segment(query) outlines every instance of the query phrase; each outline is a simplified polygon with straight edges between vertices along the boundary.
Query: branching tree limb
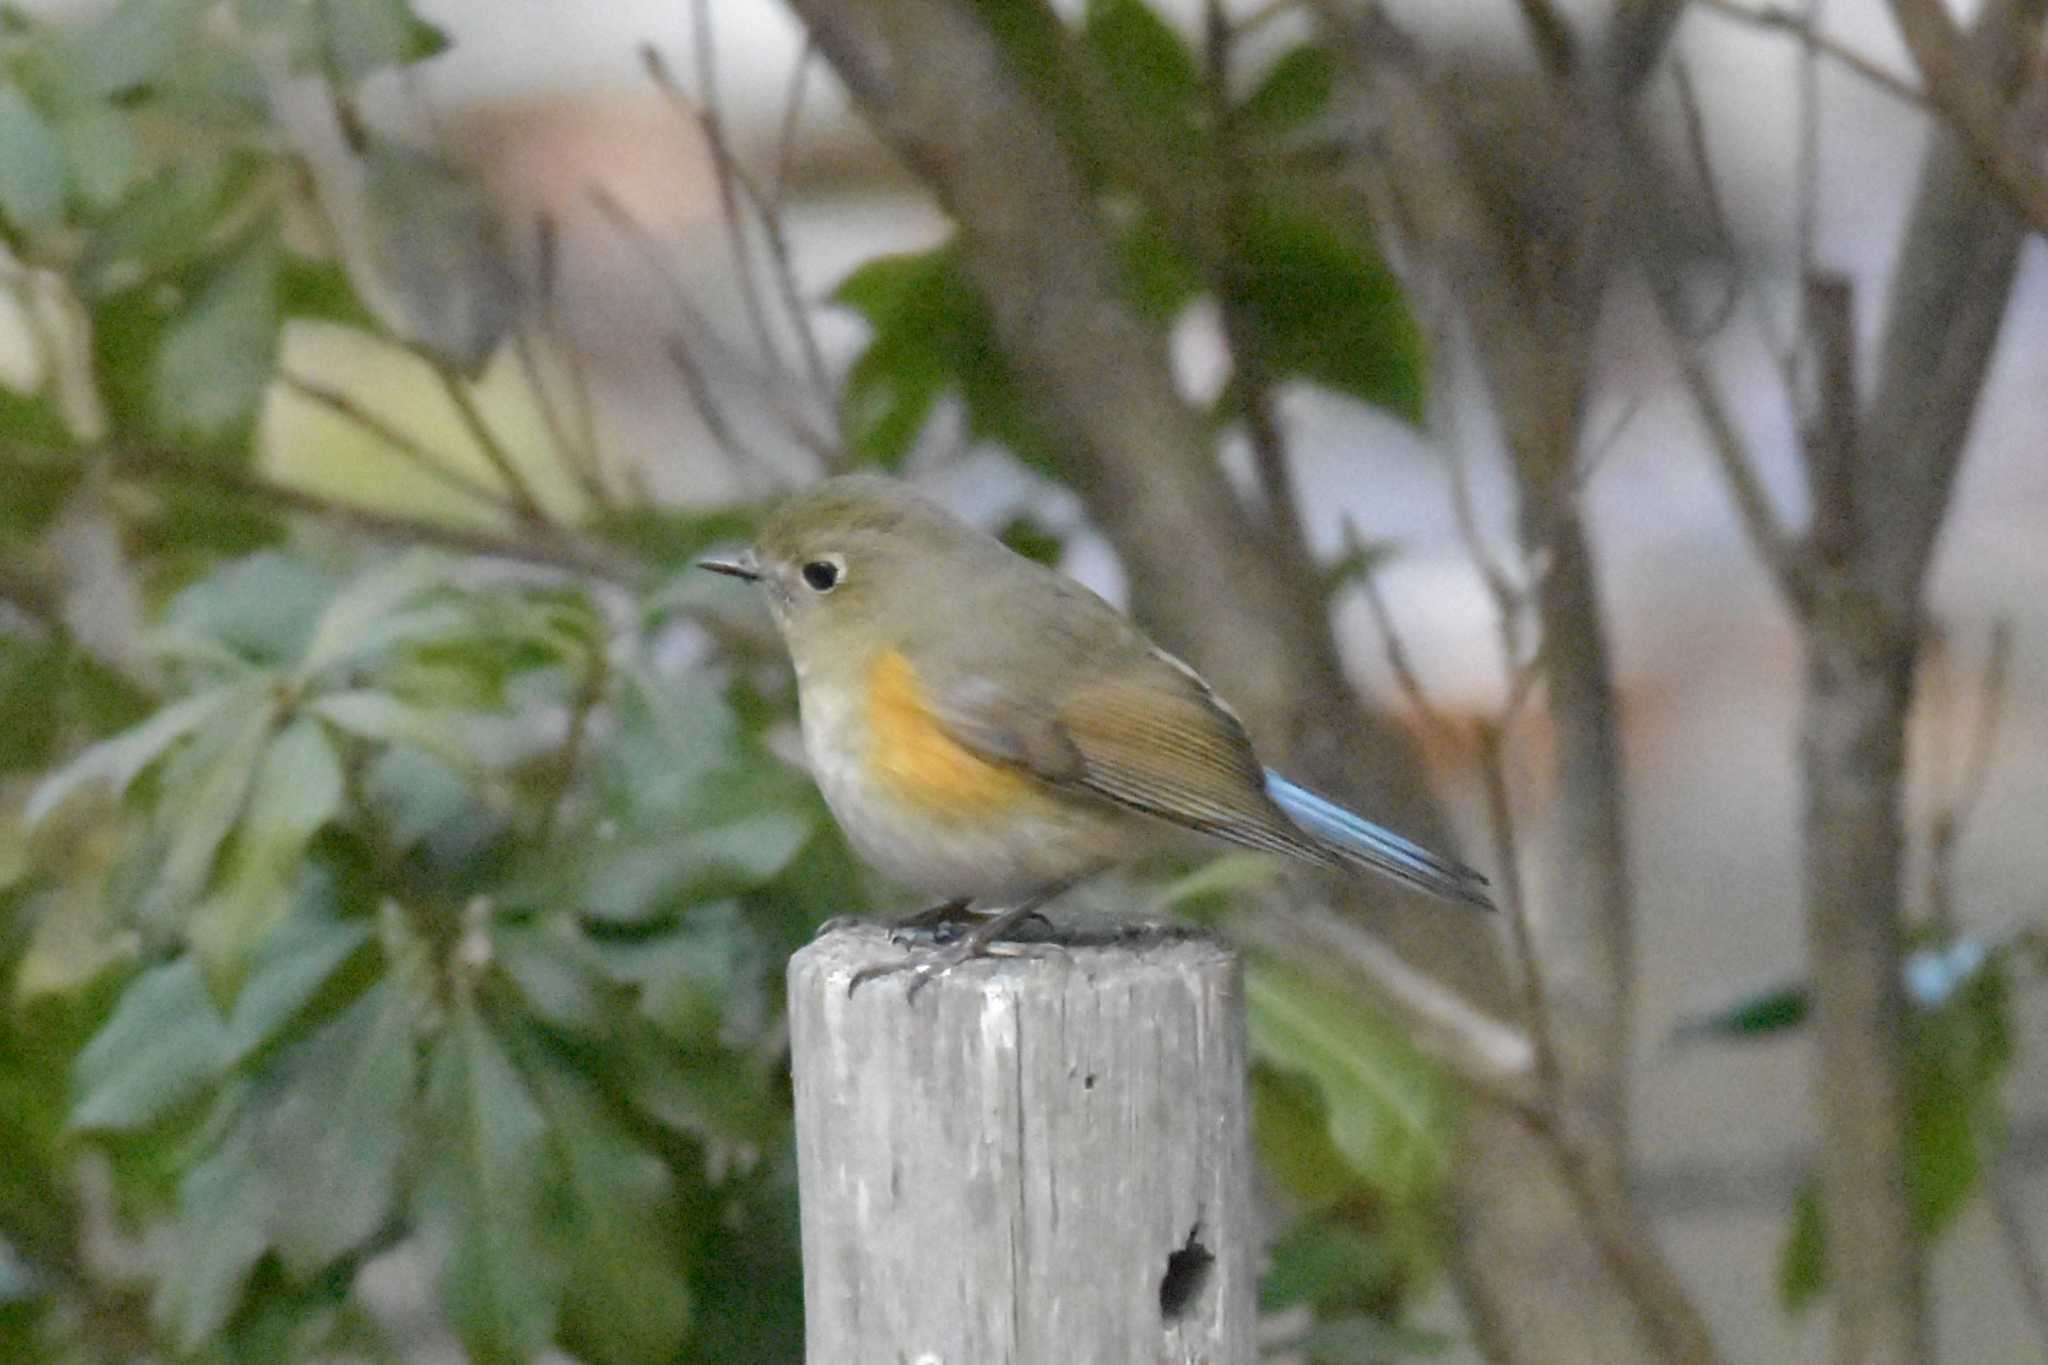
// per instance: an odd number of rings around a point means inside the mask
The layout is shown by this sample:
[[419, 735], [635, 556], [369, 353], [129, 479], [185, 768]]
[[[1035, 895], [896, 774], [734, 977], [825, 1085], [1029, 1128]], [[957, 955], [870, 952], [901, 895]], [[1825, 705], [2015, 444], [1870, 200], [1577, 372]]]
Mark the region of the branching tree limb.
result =
[[[1566, 66], [1551, 43], [1543, 82], [1519, 78], [1495, 101], [1434, 75], [1425, 56], [1371, 4], [1326, 0], [1321, 7], [1348, 77], [1339, 94], [1352, 151], [1345, 174], [1411, 259], [1416, 287], [1446, 291], [1466, 321], [1517, 480], [1524, 555], [1547, 566], [1533, 595], [1546, 655], [1546, 702], [1557, 741], [1559, 782], [1553, 864], [1529, 915], [1529, 939], [1543, 977], [1555, 1076], [1550, 1139], [1578, 1216], [1569, 1236], [1552, 1227], [1539, 1255], [1610, 1298], [1508, 1294], [1482, 1312], [1500, 1324], [1495, 1351], [1504, 1359], [1712, 1359], [1714, 1346], [1627, 1196], [1626, 1073], [1633, 976], [1632, 927], [1617, 718], [1593, 556], [1576, 499], [1595, 330], [1610, 281], [1626, 186], [1619, 170], [1627, 100], [1655, 66], [1677, 8], [1658, 4], [1622, 5], [1598, 54]], [[1527, 1262], [1500, 1280], [1543, 1278]]]
[[1800, 396], [1812, 522], [1801, 537], [1784, 535], [1762, 501], [1746, 455], [1695, 356], [1684, 369], [1737, 504], [1807, 637], [1804, 737], [1807, 938], [1815, 969], [1822, 1129], [1821, 1170], [1832, 1285], [1837, 1296], [1836, 1358], [1845, 1365], [1929, 1360], [1932, 1332], [1910, 1195], [1904, 1179], [1907, 1113], [1903, 1031], [1902, 771], [1916, 659], [1924, 639], [1923, 588], [1994, 344], [2007, 306], [2029, 201], [1986, 137], [2037, 127], [2042, 85], [2015, 97], [2039, 40], [2043, 0], [1998, 0], [1986, 6], [1966, 43], [1939, 6], [1897, 0], [1896, 9], [1936, 105], [1957, 121], [1962, 140], [1937, 136], [1926, 153], [1891, 289], [1877, 373], [1867, 400], [1858, 391], [1851, 293], [1845, 280], [1819, 273], [1807, 279], [1806, 324], [1814, 392]]

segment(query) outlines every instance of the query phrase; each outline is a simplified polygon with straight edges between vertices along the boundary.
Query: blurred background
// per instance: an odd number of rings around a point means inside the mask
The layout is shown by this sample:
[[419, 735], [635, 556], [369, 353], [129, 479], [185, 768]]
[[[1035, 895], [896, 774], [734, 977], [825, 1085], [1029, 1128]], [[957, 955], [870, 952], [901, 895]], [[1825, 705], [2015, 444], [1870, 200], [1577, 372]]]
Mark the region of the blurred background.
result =
[[[864, 6], [757, 0], [562, 6], [530, 0], [135, 0], [10, 6], [0, 34], [0, 925], [0, 1354], [9, 1360], [799, 1360], [802, 1341], [780, 967], [823, 918], [903, 905], [850, 860], [796, 764], [790, 687], [764, 615], [690, 561], [743, 536], [776, 493], [842, 467], [889, 467], [1134, 610], [1241, 702], [1261, 741], [1361, 805], [1461, 848], [1513, 898], [1506, 917], [1394, 946], [1528, 1045], [1531, 979], [1556, 978], [1558, 1092], [1492, 1096], [1451, 1039], [1420, 1038], [1373, 972], [1307, 966], [1373, 914], [1236, 859], [1118, 888], [1116, 900], [1241, 927], [1307, 902], [1315, 929], [1243, 933], [1302, 1026], [1252, 1019], [1272, 1236], [1263, 1333], [1277, 1360], [1690, 1359], [1703, 1337], [1641, 1329], [1627, 1308], [1696, 1325], [1731, 1362], [1826, 1358], [1831, 1307], [1812, 1177], [1821, 1140], [1802, 879], [1808, 645], [1719, 461], [1707, 401], [1786, 526], [1806, 521], [1807, 278], [1824, 267], [1849, 285], [1865, 385], [1887, 383], [1911, 202], [1941, 140], [1888, 8], [1681, 5], [1614, 138], [1570, 100], [1553, 56], [1624, 26], [1605, 6], [1136, 0], [974, 7], [1072, 164], [1088, 220], [1183, 409], [1119, 447], [1022, 302], [1002, 300], [1001, 233], [955, 234], [981, 191], [947, 181], [944, 100], [875, 126], [878, 95], [839, 72]], [[1910, 929], [1906, 1164], [1940, 1359], [2048, 1357], [2048, 1071], [2040, 1054], [2041, 814], [2048, 809], [2048, 296], [2036, 234], [2015, 229], [2009, 293], [1938, 521], [1906, 737], [1899, 917]], [[1404, 173], [1388, 63], [1461, 121], [1456, 146], [1511, 232], [1614, 268], [1554, 319], [1532, 292], [1491, 304], [1427, 225], [1449, 191]], [[1487, 1219], [1541, 1140], [1492, 1136], [1493, 1112], [1567, 1113], [1585, 1080], [1588, 1166], [1653, 1248], [1636, 1276], [1567, 1211], [1491, 1265]], [[1238, 528], [1189, 558], [1177, 604], [1128, 507], [1184, 477], [1120, 473], [1191, 435]], [[1566, 471], [1534, 474], [1486, 307], [1522, 317], [1575, 376]], [[1565, 572], [1546, 517], [1563, 504], [1591, 561], [1592, 660], [1544, 594]], [[1559, 669], [1604, 678], [1608, 772], [1565, 710]], [[1205, 658], [1279, 591], [1307, 623], [1241, 641], [1274, 666]], [[1625, 865], [1605, 928], [1579, 925], [1573, 866]], [[1120, 372], [1104, 401], [1142, 425], [1148, 392]], [[1057, 215], [1019, 152], [1019, 213]], [[1293, 590], [1233, 577], [1245, 554], [1277, 565]], [[1616, 824], [1589, 858], [1587, 808]]]

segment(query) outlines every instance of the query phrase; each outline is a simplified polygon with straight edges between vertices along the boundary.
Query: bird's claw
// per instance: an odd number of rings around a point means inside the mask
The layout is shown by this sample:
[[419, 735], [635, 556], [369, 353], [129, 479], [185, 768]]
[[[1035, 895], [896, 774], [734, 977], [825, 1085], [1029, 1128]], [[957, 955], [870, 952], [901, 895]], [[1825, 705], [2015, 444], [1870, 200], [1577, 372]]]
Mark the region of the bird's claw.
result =
[[928, 955], [919, 955], [914, 949], [901, 961], [864, 967], [849, 979], [847, 993], [850, 998], [862, 984], [908, 971], [915, 977], [906, 989], [905, 1003], [912, 1002], [924, 987], [962, 965], [979, 959], [998, 958], [1023, 959], [1043, 957], [1064, 950], [1055, 944], [1026, 944], [978, 942], [971, 935], [963, 940], [939, 947]]

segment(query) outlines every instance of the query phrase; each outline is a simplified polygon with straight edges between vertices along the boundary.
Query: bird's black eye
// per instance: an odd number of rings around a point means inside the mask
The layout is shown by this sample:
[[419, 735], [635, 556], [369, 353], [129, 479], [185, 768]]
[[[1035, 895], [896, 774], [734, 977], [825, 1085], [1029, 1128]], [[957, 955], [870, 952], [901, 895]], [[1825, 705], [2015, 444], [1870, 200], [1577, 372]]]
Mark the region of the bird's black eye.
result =
[[840, 569], [838, 564], [829, 560], [817, 560], [806, 563], [801, 570], [802, 576], [807, 585], [821, 593], [831, 591], [837, 584], [840, 577]]

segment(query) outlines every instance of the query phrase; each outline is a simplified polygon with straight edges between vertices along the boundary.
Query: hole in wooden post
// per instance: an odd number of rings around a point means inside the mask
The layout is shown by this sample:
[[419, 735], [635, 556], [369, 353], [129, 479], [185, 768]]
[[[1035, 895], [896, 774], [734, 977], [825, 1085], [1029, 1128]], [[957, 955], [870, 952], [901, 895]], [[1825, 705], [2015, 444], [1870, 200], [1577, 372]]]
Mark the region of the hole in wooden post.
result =
[[1088, 1073], [1084, 1079], [1084, 1090], [1092, 1091], [1096, 1084], [1097, 1080], [1097, 1076], [1093, 1073]]
[[1198, 1239], [1200, 1223], [1191, 1228], [1185, 1245], [1169, 1254], [1159, 1290], [1160, 1307], [1163, 1319], [1170, 1324], [1178, 1320], [1196, 1299], [1206, 1284], [1215, 1259], [1213, 1255]]

